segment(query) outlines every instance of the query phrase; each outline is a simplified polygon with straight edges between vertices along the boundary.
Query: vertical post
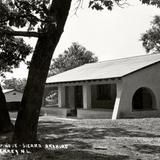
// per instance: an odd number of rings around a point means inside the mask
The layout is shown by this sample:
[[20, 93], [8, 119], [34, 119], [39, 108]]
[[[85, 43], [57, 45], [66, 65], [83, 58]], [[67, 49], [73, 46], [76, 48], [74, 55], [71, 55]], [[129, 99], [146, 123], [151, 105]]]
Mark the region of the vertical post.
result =
[[112, 116], [112, 120], [116, 120], [118, 118], [120, 111], [120, 107], [121, 97], [123, 88], [121, 87], [123, 87], [122, 82], [123, 81], [119, 81], [117, 84], [117, 94], [115, 102]]
[[74, 90], [74, 86], [69, 86], [68, 91], [69, 91], [68, 95], [69, 94], [68, 98], [69, 100], [69, 108], [75, 108], [75, 97]]
[[89, 85], [83, 85], [83, 109], [90, 109], [91, 107], [91, 86]]
[[61, 107], [65, 107], [65, 86], [63, 86], [59, 85], [58, 88], [58, 106]]

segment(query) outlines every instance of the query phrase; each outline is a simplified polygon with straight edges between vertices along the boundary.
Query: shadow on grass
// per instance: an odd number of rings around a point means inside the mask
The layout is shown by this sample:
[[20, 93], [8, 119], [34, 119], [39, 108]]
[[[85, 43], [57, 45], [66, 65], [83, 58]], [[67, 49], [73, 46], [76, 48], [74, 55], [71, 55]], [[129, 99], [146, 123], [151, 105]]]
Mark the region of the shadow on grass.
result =
[[131, 131], [121, 128], [81, 128], [83, 127], [77, 128], [79, 127], [72, 125], [74, 124], [65, 124], [61, 122], [40, 122], [39, 127], [39, 132], [41, 135], [42, 138], [43, 136], [50, 139], [50, 138], [57, 139], [71, 139], [71, 140], [75, 138], [90, 139], [105, 139], [105, 137], [138, 137], [155, 138], [160, 137], [160, 135], [156, 135], [151, 133], [147, 133], [142, 131]]
[[[118, 160], [125, 159], [129, 158], [125, 155], [107, 155], [107, 152], [105, 155], [101, 154], [94, 153], [95, 149], [92, 145], [94, 144], [88, 140], [101, 140], [106, 138], [107, 137], [122, 137], [120, 138], [127, 137], [144, 137], [149, 138], [160, 137], [160, 135], [151, 134], [141, 130], [142, 131], [131, 131], [121, 128], [87, 128], [79, 127], [76, 125], [63, 122], [55, 122], [51, 121], [53, 122], [40, 122], [39, 125], [39, 130], [38, 128], [39, 133], [40, 141], [45, 144], [69, 144], [73, 146], [74, 152], [70, 151], [65, 153], [65, 156], [67, 156], [72, 160], [72, 159], [79, 160], [84, 159], [82, 160], [89, 159], [86, 157], [90, 157], [90, 160], [94, 159], [99, 160], [103, 159], [108, 160]], [[137, 150], [137, 151], [142, 152], [146, 152], [146, 153], [154, 151], [154, 153], [160, 151], [160, 146], [159, 148], [152, 146], [146, 146], [146, 149], [144, 149], [144, 146], [140, 145], [135, 146]], [[56, 159], [65, 159], [62, 154], [57, 154], [54, 156], [58, 158]], [[74, 156], [78, 157], [79, 158], [74, 158]], [[52, 153], [51, 156], [53, 156]]]
[[119, 155], [115, 156], [117, 155], [109, 155], [99, 154], [91, 152], [85, 151], [72, 151], [68, 152], [55, 152], [44, 154], [45, 155], [40, 157], [42, 158], [39, 160], [50, 160], [54, 159], [59, 160], [127, 160], [128, 158], [128, 156]]
[[136, 145], [132, 145], [135, 147], [136, 151], [141, 152], [139, 153], [152, 154], [159, 154], [160, 152], [160, 146], [153, 145], [143, 144], [134, 144]]
[[[41, 152], [34, 152], [36, 153], [22, 155], [14, 156], [13, 155], [12, 160], [23, 160], [21, 159], [30, 160], [34, 160], [32, 159], [39, 160], [128, 160], [129, 158], [128, 156], [124, 155], [109, 155], [99, 154], [91, 152], [85, 151], [53, 151], [45, 151]], [[6, 156], [3, 160], [7, 160], [11, 159], [11, 157]]]
[[[57, 145], [65, 144], [69, 144], [73, 146], [75, 147], [73, 148], [84, 149], [91, 149], [92, 147], [92, 145], [86, 142], [84, 142], [79, 140], [75, 140], [73, 139], [77, 137], [76, 134], [79, 134], [74, 131], [75, 127], [74, 129], [75, 126], [71, 124], [63, 124], [60, 122], [40, 122], [38, 131], [38, 135], [40, 138], [40, 142], [43, 144], [55, 144], [53, 145], [59, 144]], [[73, 131], [73, 136], [69, 135], [71, 131], [72, 133]]]

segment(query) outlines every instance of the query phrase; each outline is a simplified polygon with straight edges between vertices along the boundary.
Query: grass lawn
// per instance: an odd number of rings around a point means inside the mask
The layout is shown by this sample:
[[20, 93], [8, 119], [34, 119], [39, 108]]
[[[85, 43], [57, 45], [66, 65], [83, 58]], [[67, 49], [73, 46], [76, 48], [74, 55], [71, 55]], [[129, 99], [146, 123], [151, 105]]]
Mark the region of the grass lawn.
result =
[[[9, 160], [60, 160], [126, 160], [130, 159], [137, 160], [160, 160], [160, 118], [136, 119], [124, 119], [115, 121], [103, 119], [70, 119], [58, 118], [50, 116], [41, 116], [39, 122], [38, 134], [41, 144], [52, 144], [55, 146], [56, 144], [60, 145], [67, 144], [69, 148], [65, 149], [59, 149], [47, 148], [43, 150], [40, 150], [30, 154], [15, 155], [8, 154], [0, 156], [0, 160]], [[4, 140], [6, 135], [1, 135], [1, 141]]]

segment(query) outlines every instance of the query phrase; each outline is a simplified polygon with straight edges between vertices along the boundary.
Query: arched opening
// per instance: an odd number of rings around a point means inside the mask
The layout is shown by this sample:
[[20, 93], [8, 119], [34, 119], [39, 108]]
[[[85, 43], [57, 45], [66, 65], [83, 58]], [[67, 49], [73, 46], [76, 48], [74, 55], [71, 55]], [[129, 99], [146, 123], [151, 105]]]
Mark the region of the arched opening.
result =
[[145, 110], [154, 109], [156, 105], [155, 95], [154, 94], [151, 89], [150, 89], [143, 87], [141, 88], [139, 88], [134, 94], [132, 102], [132, 106], [133, 110]]

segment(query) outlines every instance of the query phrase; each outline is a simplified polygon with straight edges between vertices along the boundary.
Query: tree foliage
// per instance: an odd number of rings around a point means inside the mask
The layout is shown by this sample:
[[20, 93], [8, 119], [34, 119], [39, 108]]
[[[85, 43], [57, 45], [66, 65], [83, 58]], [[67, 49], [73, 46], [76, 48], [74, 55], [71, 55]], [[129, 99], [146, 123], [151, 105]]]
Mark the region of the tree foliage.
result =
[[4, 31], [12, 32], [14, 30], [10, 27], [13, 26], [13, 20], [15, 26], [20, 27], [18, 24], [23, 24], [19, 22], [16, 23], [16, 11], [13, 6], [12, 3], [12, 1], [3, 1], [6, 3], [2, 3], [2, 0], [0, 3], [0, 44], [0, 72], [7, 72], [5, 71], [11, 72], [13, 68], [13, 67], [17, 67], [21, 61], [25, 61], [26, 56], [28, 56], [32, 51], [32, 50], [31, 46], [26, 44], [22, 38], [18, 38], [11, 35], [5, 34], [4, 35]]
[[[123, 7], [124, 5], [129, 4], [129, 1], [125, 0], [90, 0], [89, 3], [89, 7], [93, 9], [99, 10], [103, 10], [105, 8], [109, 9], [107, 10], [112, 10], [115, 5], [118, 5], [119, 7]], [[139, 0], [143, 3], [141, 4], [153, 5], [159, 7], [160, 7], [160, 1], [158, 0]]]
[[[26, 56], [28, 56], [32, 51], [32, 47], [31, 49], [30, 45], [27, 45], [22, 38], [18, 38], [11, 35], [4, 34], [3, 30], [12, 31], [11, 27], [8, 26], [7, 18], [7, 14], [11, 12], [9, 10], [7, 7], [7, 3], [5, 4], [1, 2], [0, 3], [0, 46], [0, 75], [1, 77], [5, 77], [4, 71], [5, 72], [12, 72], [12, 70], [13, 68], [18, 66], [21, 61], [25, 61]], [[1, 101], [0, 106], [1, 113], [0, 114], [0, 131], [2, 132], [11, 131], [13, 128], [13, 126], [10, 120], [9, 114], [7, 108], [6, 101], [3, 91], [2, 93], [2, 88], [0, 84], [0, 97]]]
[[160, 16], [155, 16], [152, 22], [151, 21], [151, 25], [152, 25], [150, 29], [146, 31], [147, 32], [143, 34], [140, 40], [142, 41], [143, 46], [145, 49], [147, 53], [160, 53]]
[[27, 0], [29, 1], [23, 0], [6, 0], [1, 3], [1, 12], [0, 10], [1, 16], [1, 23], [3, 23], [4, 30], [5, 29], [9, 29], [5, 26], [8, 24], [9, 26], [13, 26], [18, 28], [22, 28], [28, 26], [28, 31], [30, 30], [34, 30], [36, 25], [40, 22], [41, 22], [40, 27], [41, 25], [41, 28], [37, 28], [42, 30], [45, 25], [45, 23], [47, 23], [50, 21], [47, 15], [49, 14], [47, 8], [47, 4], [49, 4], [49, 0], [39, 1], [41, 0]]
[[[30, 45], [27, 45], [22, 38], [18, 38], [11, 35], [5, 34], [3, 33], [6, 31], [11, 32], [14, 30], [11, 28], [13, 25], [12, 21], [16, 21], [16, 16], [13, 16], [16, 14], [16, 10], [14, 10], [12, 5], [12, 1], [1, 1], [0, 4], [0, 71], [1, 73], [4, 72], [8, 71], [11, 72], [13, 68], [13, 67], [17, 67], [21, 61], [25, 61], [26, 56], [29, 55], [32, 51], [32, 47], [31, 49]], [[18, 23], [18, 22], [14, 25], [19, 27], [21, 26], [16, 25], [21, 23]]]
[[25, 61], [26, 56], [27, 56], [32, 52], [32, 48], [28, 45], [26, 45], [26, 44], [22, 38], [16, 38], [12, 36], [4, 36], [0, 37], [0, 71], [3, 72], [7, 72], [5, 71], [11, 72], [14, 67], [18, 67], [18, 66], [21, 61]]
[[98, 61], [98, 57], [94, 56], [94, 54], [90, 51], [88, 50], [83, 46], [75, 42], [66, 50], [65, 50], [63, 54], [59, 54], [58, 58], [53, 59], [52, 61], [52, 65], [50, 66], [49, 75], [50, 76], [66, 71], [77, 67], [87, 63], [91, 63], [96, 62]]
[[[27, 31], [30, 31], [35, 30], [39, 33], [47, 31], [47, 27], [49, 23], [51, 23], [57, 26], [58, 20], [57, 18], [56, 20], [56, 16], [51, 16], [51, 8], [50, 10], [51, 5], [51, 1], [49, 0], [42, 0], [44, 1], [38, 0], [2, 0], [0, 3], [0, 13], [1, 17], [0, 22], [0, 29], [4, 31], [4, 30], [8, 30], [9, 32], [11, 26], [17, 27], [18, 28], [22, 28], [27, 26]], [[93, 9], [100, 10], [106, 8], [110, 10], [114, 7], [114, 5], [122, 6], [128, 2], [129, 4], [129, 1], [125, 0], [90, 0], [89, 3], [89, 7]], [[160, 7], [160, 1], [158, 0], [140, 0], [143, 4], [154, 5], [158, 7]], [[55, 2], [56, 5], [53, 5], [52, 11], [56, 13], [56, 9], [60, 8], [61, 3], [60, 2], [53, 0], [53, 4]], [[38, 33], [37, 35], [35, 34], [38, 38]], [[83, 0], [78, 0], [81, 1]], [[30, 35], [25, 35], [28, 36]]]
[[19, 79], [13, 78], [11, 79], [7, 79], [2, 83], [4, 83], [3, 88], [6, 89], [15, 89], [15, 90], [23, 92], [26, 84], [27, 79], [26, 81], [25, 77], [24, 79]]

